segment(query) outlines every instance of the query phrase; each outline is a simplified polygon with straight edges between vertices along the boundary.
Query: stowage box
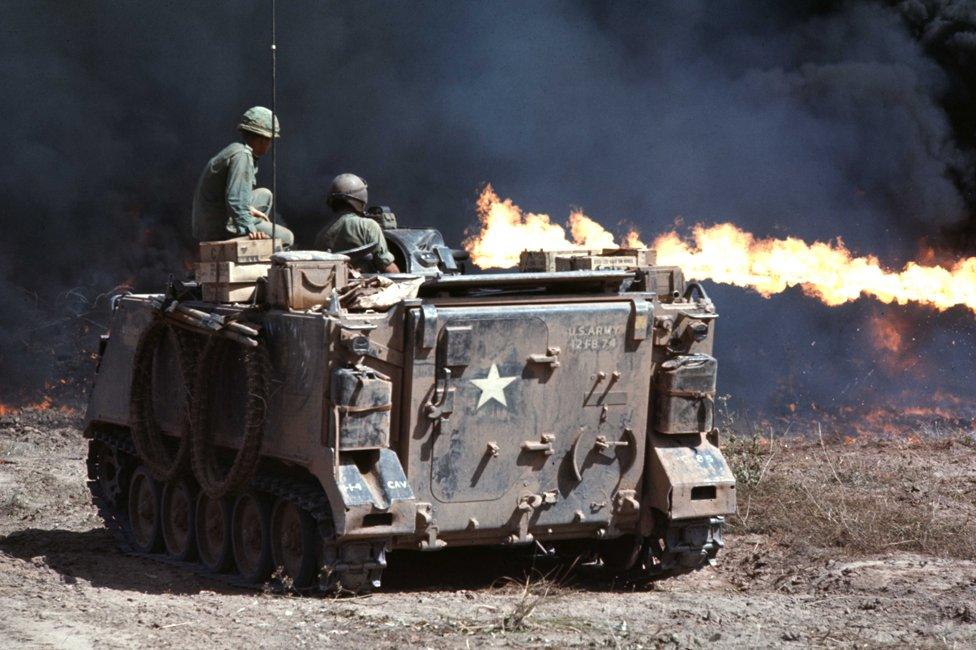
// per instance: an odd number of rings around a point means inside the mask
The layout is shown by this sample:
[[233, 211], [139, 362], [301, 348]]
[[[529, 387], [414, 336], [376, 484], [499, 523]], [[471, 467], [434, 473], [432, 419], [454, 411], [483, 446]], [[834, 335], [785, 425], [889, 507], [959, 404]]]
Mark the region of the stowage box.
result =
[[657, 432], [667, 434], [681, 434], [704, 433], [711, 431], [714, 425], [714, 402], [716, 386], [717, 362], [715, 358], [706, 354], [691, 354], [676, 357], [665, 362], [661, 366], [656, 384], [655, 425]]
[[339, 368], [332, 373], [332, 399], [335, 412], [334, 426], [338, 429], [338, 448], [344, 451], [383, 448], [389, 446], [390, 415], [392, 404], [392, 384], [388, 377], [365, 367]]
[[297, 251], [277, 254], [272, 258], [272, 265], [268, 275], [268, 299], [272, 305], [281, 308], [304, 310], [326, 303], [329, 299], [333, 289], [340, 289], [348, 284], [348, 256], [326, 253]]

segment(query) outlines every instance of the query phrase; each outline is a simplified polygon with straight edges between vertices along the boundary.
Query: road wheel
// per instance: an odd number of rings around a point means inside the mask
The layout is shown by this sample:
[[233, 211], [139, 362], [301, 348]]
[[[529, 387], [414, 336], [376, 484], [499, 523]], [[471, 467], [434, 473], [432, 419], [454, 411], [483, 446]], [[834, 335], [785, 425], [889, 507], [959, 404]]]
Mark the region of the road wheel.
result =
[[195, 525], [194, 516], [195, 500], [192, 488], [188, 483], [187, 479], [183, 478], [167, 483], [163, 488], [161, 513], [162, 521], [162, 532], [167, 553], [174, 559], [182, 561], [191, 560], [195, 550]]
[[232, 510], [229, 500], [225, 498], [211, 498], [202, 490], [197, 497], [194, 515], [197, 551], [201, 562], [205, 567], [214, 572], [222, 572], [230, 569], [233, 562], [231, 546], [231, 530]]
[[273, 569], [271, 545], [271, 508], [267, 498], [252, 491], [242, 494], [237, 498], [233, 511], [232, 539], [233, 555], [239, 574], [247, 583], [261, 583], [269, 578]]
[[296, 589], [306, 589], [316, 584], [319, 565], [320, 539], [314, 519], [307, 511], [301, 509], [291, 500], [282, 498], [277, 500], [272, 512], [271, 525], [272, 557], [274, 566], [282, 568]]
[[162, 543], [160, 508], [160, 488], [145, 466], [140, 466], [134, 473], [129, 486], [128, 511], [133, 547], [140, 553], [152, 553], [161, 549]]

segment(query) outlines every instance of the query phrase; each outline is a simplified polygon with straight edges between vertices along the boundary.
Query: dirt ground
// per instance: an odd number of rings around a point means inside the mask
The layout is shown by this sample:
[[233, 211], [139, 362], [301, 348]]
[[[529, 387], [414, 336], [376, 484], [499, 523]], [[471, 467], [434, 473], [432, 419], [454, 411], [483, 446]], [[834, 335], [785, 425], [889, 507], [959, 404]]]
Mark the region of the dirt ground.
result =
[[718, 565], [691, 575], [640, 586], [611, 584], [580, 570], [567, 573], [497, 552], [449, 550], [434, 554], [392, 554], [381, 592], [360, 598], [296, 597], [241, 590], [175, 568], [119, 553], [95, 514], [85, 486], [84, 452], [78, 416], [52, 409], [0, 415], [0, 638], [4, 647], [101, 648], [143, 646], [190, 648], [327, 646], [342, 647], [600, 646], [637, 647], [850, 646], [973, 647], [976, 643], [976, 564], [973, 547], [976, 506], [976, 460], [971, 438], [907, 443], [823, 445], [813, 442], [739, 442], [734, 455], [742, 487], [742, 516], [734, 521]]

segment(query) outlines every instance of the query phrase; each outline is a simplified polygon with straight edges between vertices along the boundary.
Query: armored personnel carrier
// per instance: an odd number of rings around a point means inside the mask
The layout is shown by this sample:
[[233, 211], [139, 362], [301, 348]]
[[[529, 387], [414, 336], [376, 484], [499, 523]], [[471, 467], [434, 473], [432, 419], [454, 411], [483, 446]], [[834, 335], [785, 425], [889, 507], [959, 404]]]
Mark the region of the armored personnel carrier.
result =
[[366, 591], [379, 586], [388, 552], [482, 545], [584, 548], [609, 571], [651, 574], [695, 569], [711, 561], [721, 548], [724, 517], [735, 511], [735, 482], [719, 448], [714, 419], [716, 360], [711, 356], [716, 312], [701, 285], [685, 281], [679, 268], [656, 265], [653, 250], [525, 252], [518, 272], [470, 274], [436, 230], [390, 229], [385, 234], [403, 275], [362, 276], [352, 271], [350, 256], [315, 252], [274, 254], [267, 240], [203, 243], [195, 282], [173, 282], [160, 294], [117, 296], [109, 334], [103, 337], [86, 419], [89, 479], [94, 502], [125, 550], [260, 584], [275, 572], [299, 589]]

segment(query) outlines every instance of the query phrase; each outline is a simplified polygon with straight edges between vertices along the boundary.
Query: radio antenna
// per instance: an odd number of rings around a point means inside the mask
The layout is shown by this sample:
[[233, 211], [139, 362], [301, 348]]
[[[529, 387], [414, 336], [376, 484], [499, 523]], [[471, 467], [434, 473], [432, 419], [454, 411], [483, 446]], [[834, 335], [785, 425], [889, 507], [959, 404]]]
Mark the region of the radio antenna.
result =
[[276, 0], [272, 0], [271, 5], [272, 10], [271, 23], [271, 60], [272, 64], [271, 85], [272, 96], [271, 101], [271, 122], [272, 142], [271, 146], [272, 160], [272, 200], [270, 217], [272, 226], [272, 251], [276, 246], [276, 209], [278, 197], [276, 178], [276, 151], [278, 136], [276, 125]]

